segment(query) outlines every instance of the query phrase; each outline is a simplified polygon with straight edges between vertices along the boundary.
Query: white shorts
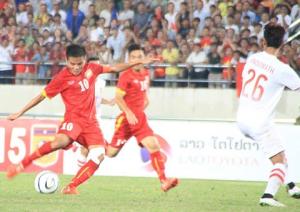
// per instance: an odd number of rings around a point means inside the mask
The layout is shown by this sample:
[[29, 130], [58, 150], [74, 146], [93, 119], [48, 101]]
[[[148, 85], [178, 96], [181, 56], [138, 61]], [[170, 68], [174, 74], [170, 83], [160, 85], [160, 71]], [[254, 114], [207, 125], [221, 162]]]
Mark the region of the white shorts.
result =
[[270, 158], [279, 153], [283, 151], [285, 151], [285, 142], [283, 138], [278, 134], [275, 127], [274, 126], [270, 126], [270, 127], [264, 129], [264, 132], [256, 133], [251, 126], [246, 126], [248, 125], [240, 122], [237, 124], [241, 131], [245, 136], [249, 137], [258, 142], [261, 146], [263, 151], [267, 158]]

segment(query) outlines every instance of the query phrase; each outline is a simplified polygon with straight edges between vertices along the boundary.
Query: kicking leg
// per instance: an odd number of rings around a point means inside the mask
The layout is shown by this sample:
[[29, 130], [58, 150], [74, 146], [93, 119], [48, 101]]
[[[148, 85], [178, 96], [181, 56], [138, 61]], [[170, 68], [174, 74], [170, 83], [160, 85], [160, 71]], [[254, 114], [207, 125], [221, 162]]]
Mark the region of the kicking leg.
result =
[[70, 138], [67, 135], [63, 134], [57, 134], [54, 140], [50, 142], [51, 141], [46, 142], [40, 147], [31, 154], [27, 156], [18, 164], [9, 166], [7, 171], [7, 175], [6, 175], [8, 179], [12, 179], [14, 177], [19, 173], [24, 170], [27, 166], [31, 164], [33, 160], [35, 160], [43, 156], [55, 151], [59, 149], [61, 149], [67, 146], [72, 142]]

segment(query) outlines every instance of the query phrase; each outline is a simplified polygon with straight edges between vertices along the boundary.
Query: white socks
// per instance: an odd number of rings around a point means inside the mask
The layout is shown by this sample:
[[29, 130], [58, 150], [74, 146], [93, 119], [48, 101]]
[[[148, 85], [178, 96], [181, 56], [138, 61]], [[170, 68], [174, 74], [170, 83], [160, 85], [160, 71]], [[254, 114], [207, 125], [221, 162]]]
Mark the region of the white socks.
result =
[[274, 164], [271, 171], [266, 189], [264, 193], [266, 194], [270, 194], [274, 196], [276, 196], [275, 195], [280, 187], [285, 181], [286, 169], [286, 165], [281, 163], [277, 163], [275, 164]]

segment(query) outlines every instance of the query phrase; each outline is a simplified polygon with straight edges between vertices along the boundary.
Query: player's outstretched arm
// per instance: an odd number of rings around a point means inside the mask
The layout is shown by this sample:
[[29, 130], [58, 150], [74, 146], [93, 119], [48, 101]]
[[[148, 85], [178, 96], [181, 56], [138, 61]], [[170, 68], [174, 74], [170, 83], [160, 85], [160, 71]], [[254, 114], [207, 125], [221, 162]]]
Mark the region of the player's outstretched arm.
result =
[[145, 65], [155, 62], [159, 61], [158, 59], [151, 57], [145, 57], [144, 59], [138, 60], [133, 63], [124, 63], [116, 64], [112, 66], [108, 69], [104, 69], [107, 70], [109, 71], [107, 72], [118, 72], [125, 71], [125, 70], [130, 68], [134, 66], [142, 64]]
[[10, 115], [7, 118], [8, 120], [13, 121], [21, 116], [26, 112], [38, 104], [46, 98], [41, 94], [40, 94], [34, 98], [27, 104], [18, 112]]
[[127, 120], [129, 124], [134, 125], [138, 123], [138, 121], [135, 115], [129, 108], [124, 100], [124, 94], [120, 92], [116, 92], [116, 94], [115, 101], [118, 106], [119, 106], [120, 110], [122, 110], [126, 115]]

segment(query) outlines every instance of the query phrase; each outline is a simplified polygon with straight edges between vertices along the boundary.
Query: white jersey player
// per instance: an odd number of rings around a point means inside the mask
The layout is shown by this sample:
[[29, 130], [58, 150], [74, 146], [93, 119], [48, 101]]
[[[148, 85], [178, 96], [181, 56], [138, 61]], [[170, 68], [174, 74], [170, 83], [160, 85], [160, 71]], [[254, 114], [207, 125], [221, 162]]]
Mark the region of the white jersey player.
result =
[[[279, 206], [284, 206], [283, 204], [275, 200], [274, 197], [280, 186], [284, 183], [287, 172], [287, 163], [285, 158], [283, 141], [274, 128], [273, 119], [275, 109], [282, 95], [284, 88], [286, 87], [292, 90], [296, 90], [300, 89], [300, 79], [291, 67], [278, 60], [276, 56], [282, 44], [285, 31], [281, 26], [268, 24], [265, 28], [264, 35], [266, 46], [265, 51], [254, 54], [248, 58], [242, 74], [243, 82], [243, 87], [241, 93], [237, 115], [237, 124], [243, 134], [259, 142], [265, 154], [271, 161], [273, 165], [265, 192], [260, 200], [260, 205]], [[292, 182], [287, 182], [288, 194], [295, 198], [300, 198], [300, 189]]]

